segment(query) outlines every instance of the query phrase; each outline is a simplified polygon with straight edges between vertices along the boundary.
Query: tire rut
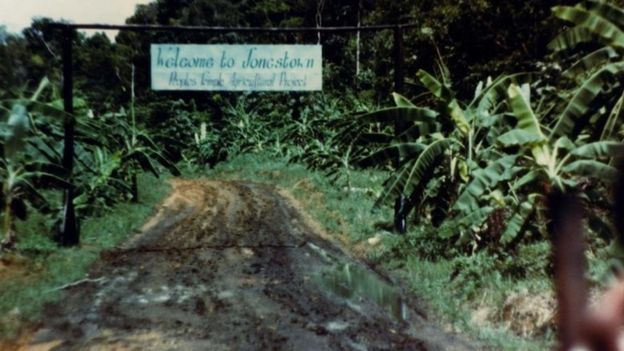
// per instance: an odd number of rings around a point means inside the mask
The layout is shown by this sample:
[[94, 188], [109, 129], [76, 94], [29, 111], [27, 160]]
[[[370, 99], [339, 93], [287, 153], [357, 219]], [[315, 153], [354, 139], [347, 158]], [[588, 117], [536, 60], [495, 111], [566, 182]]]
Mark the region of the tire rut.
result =
[[406, 319], [392, 318], [383, 307], [363, 298], [347, 300], [326, 289], [317, 277], [345, 262], [375, 275], [365, 265], [346, 256], [340, 247], [316, 234], [295, 207], [272, 186], [243, 182], [223, 182], [204, 180], [174, 180], [172, 193], [161, 205], [139, 234], [117, 249], [103, 253], [90, 272], [90, 277], [98, 279], [88, 283], [68, 287], [61, 302], [47, 305], [41, 327], [30, 345], [55, 345], [54, 350], [379, 350], [472, 350], [472, 345], [442, 331], [424, 318], [415, 298], [405, 294]]

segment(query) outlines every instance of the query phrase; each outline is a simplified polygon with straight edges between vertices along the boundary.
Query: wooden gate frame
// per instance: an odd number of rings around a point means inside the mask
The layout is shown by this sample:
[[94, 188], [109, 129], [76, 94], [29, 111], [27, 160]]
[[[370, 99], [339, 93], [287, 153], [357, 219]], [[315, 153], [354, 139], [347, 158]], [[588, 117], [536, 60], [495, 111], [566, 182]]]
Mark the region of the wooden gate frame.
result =
[[[73, 99], [73, 32], [79, 29], [130, 31], [137, 32], [198, 32], [219, 34], [228, 33], [297, 33], [314, 32], [318, 33], [365, 32], [376, 32], [386, 30], [393, 30], [394, 89], [398, 94], [404, 91], [404, 63], [403, 30], [407, 28], [416, 28], [417, 24], [378, 25], [366, 26], [324, 27], [274, 27], [270, 28], [254, 27], [221, 27], [191, 26], [139, 25], [80, 24], [58, 23], [53, 23], [52, 26], [61, 30], [62, 36], [62, 65], [63, 69], [62, 92], [66, 116], [64, 122], [64, 137], [63, 166], [66, 170], [69, 185], [64, 195], [63, 217], [59, 233], [59, 243], [64, 246], [74, 246], [80, 242], [79, 225], [76, 219], [73, 201], [74, 197], [73, 176], [74, 142], [74, 131], [75, 127]], [[404, 233], [404, 228], [397, 227], [397, 223], [405, 223], [402, 211], [395, 206], [395, 229]], [[404, 121], [395, 119], [395, 135], [400, 135], [405, 129]], [[394, 163], [398, 169], [400, 159], [396, 159]], [[403, 202], [402, 196], [395, 202], [398, 204]]]

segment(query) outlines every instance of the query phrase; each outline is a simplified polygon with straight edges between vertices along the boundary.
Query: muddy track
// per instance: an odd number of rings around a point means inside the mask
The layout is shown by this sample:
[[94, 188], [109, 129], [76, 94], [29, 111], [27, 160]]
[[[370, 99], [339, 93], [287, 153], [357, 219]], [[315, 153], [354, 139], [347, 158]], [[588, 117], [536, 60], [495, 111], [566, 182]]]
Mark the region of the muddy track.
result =
[[[351, 282], [351, 271], [385, 281], [362, 264], [349, 257], [338, 247], [311, 229], [313, 225], [296, 210], [293, 204], [271, 186], [239, 182], [191, 181], [175, 180], [171, 194], [160, 206], [158, 212], [135, 237], [121, 247], [105, 253], [90, 272], [90, 279], [68, 287], [61, 302], [47, 306], [43, 324], [34, 337], [31, 346], [49, 345], [54, 350], [430, 350], [472, 350], [469, 345], [443, 332], [423, 318], [414, 298], [393, 292], [397, 289], [388, 284], [381, 287], [359, 287], [362, 294], [341, 293], [358, 285]], [[349, 282], [344, 283], [342, 278], [324, 279], [345, 266]]]

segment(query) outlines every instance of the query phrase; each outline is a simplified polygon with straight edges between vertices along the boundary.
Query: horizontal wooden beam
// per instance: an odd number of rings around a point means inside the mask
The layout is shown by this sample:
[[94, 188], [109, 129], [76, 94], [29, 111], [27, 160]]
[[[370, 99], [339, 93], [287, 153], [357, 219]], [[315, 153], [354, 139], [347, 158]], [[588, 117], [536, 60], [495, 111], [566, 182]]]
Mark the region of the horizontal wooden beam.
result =
[[370, 31], [377, 31], [393, 29], [412, 28], [419, 26], [415, 24], [378, 25], [366, 26], [323, 27], [250, 27], [188, 26], [154, 25], [130, 24], [121, 25], [107, 24], [57, 23], [52, 23], [52, 26], [68, 29], [118, 30], [123, 31], [158, 31], [181, 32], [197, 32], [220, 33], [256, 33], [260, 32], [267, 33], [285, 33], [308, 32], [347, 32]]

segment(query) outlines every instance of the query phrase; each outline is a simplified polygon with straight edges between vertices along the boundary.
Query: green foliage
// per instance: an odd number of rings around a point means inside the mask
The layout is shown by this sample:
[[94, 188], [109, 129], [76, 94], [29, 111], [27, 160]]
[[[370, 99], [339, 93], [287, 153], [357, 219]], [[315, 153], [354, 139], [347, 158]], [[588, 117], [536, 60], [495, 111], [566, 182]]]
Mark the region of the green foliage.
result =
[[202, 123], [206, 123], [211, 121], [210, 115], [203, 111], [199, 111], [194, 101], [187, 102], [181, 99], [176, 100], [167, 100], [142, 103], [138, 104], [136, 115], [137, 125], [149, 132], [153, 140], [167, 157], [175, 163], [180, 161], [187, 150], [194, 140], [194, 131], [196, 127]]
[[[138, 179], [141, 192], [145, 194], [140, 204], [117, 203], [103, 216], [90, 217], [82, 221], [82, 248], [59, 248], [47, 235], [49, 228], [49, 218], [42, 214], [35, 212], [26, 220], [17, 224], [16, 228], [22, 235], [16, 245], [16, 266], [26, 270], [26, 274], [17, 276], [13, 279], [0, 281], [0, 340], [16, 337], [24, 328], [38, 321], [45, 303], [57, 300], [62, 296], [58, 287], [84, 278], [90, 266], [99, 256], [100, 252], [115, 247], [119, 242], [138, 229], [152, 213], [155, 206], [164, 197], [168, 190], [167, 184], [161, 179], [157, 179], [151, 175], [141, 174]], [[4, 258], [10, 261], [13, 255], [5, 255]]]
[[[249, 43], [248, 34], [162, 33], [121, 32], [112, 44], [105, 35], [75, 35], [76, 115], [64, 115], [58, 93], [53, 89], [37, 91], [31, 102], [22, 97], [42, 75], [59, 81], [60, 40], [46, 19], [36, 20], [22, 37], [0, 32], [0, 75], [3, 112], [2, 137], [2, 164], [4, 235], [21, 226], [12, 220], [28, 209], [41, 219], [39, 232], [49, 229], [56, 218], [47, 214], [59, 210], [58, 190], [66, 186], [61, 180], [63, 120], [72, 117], [76, 123], [75, 202], [81, 217], [102, 213], [124, 199], [138, 199], [141, 175], [146, 171], [158, 176], [165, 170], [178, 175], [177, 163], [187, 169], [204, 170], [205, 165], [216, 167], [208, 174], [276, 182], [302, 197], [320, 188], [326, 197], [307, 199], [330, 231], [351, 232], [356, 241], [378, 234], [391, 205], [399, 196], [408, 200], [402, 214], [410, 217], [414, 229], [403, 238], [383, 237], [388, 249], [374, 254], [380, 257], [396, 256], [406, 265], [416, 289], [430, 296], [441, 295], [464, 302], [478, 300], [483, 291], [508, 289], [508, 277], [521, 279], [540, 276], [549, 268], [542, 198], [553, 186], [581, 192], [588, 210], [592, 245], [603, 250], [614, 237], [604, 214], [609, 207], [609, 180], [613, 174], [612, 158], [622, 152], [620, 142], [624, 137], [623, 109], [624, 35], [622, 9], [614, 2], [587, 0], [573, 7], [565, 0], [552, 10], [555, 17], [571, 25], [548, 45], [556, 54], [541, 63], [556, 23], [546, 20], [555, 1], [532, 0], [499, 2], [490, 0], [444, 1], [332, 1], [320, 15], [322, 23], [316, 23], [316, 3], [297, 0], [268, 0], [249, 2], [214, 0], [158, 1], [139, 7], [127, 23], [242, 26], [349, 25], [360, 23], [370, 24], [418, 22], [423, 26], [403, 31], [406, 53], [407, 88], [404, 95], [389, 93], [393, 69], [391, 32], [361, 33], [358, 41], [351, 35], [283, 34], [253, 36], [254, 43], [297, 42], [321, 42], [324, 46], [325, 93], [299, 93], [207, 94], [190, 92], [155, 94], [149, 91], [149, 44], [153, 42]], [[55, 253], [53, 246], [42, 236], [26, 232], [16, 247]], [[439, 309], [466, 321], [458, 306], [432, 299]], [[298, 163], [326, 171], [333, 183], [320, 174], [303, 169]], [[504, 74], [492, 79], [487, 76], [526, 69], [540, 72]], [[360, 74], [355, 76], [355, 54], [359, 48]], [[85, 262], [93, 259], [78, 253], [70, 258]], [[378, 102], [394, 101], [394, 107], [377, 108]], [[500, 293], [491, 303], [502, 303]]]
[[214, 127], [211, 123], [210, 127], [206, 122], [201, 122], [198, 132], [194, 132], [193, 138], [194, 142], [194, 148], [191, 149], [189, 153], [189, 162], [196, 163], [201, 165], [208, 164], [214, 164], [218, 157], [217, 152], [219, 137], [214, 131]]
[[[590, 0], [573, 7], [567, 6], [559, 6], [552, 9], [556, 17], [574, 24], [572, 28], [556, 37], [549, 46], [562, 56], [564, 61], [572, 61], [571, 66], [562, 74], [575, 83], [571, 91], [572, 96], [559, 116], [556, 118], [552, 133], [557, 136], [568, 136], [573, 138], [585, 131], [599, 136], [601, 140], [611, 139], [623, 121], [617, 121], [621, 111], [621, 102], [624, 91], [622, 84], [624, 72], [624, 23], [621, 18], [624, 11], [617, 5], [602, 1]], [[588, 52], [588, 43], [594, 44]]]
[[351, 157], [348, 143], [333, 143], [341, 137], [334, 125], [341, 123], [345, 111], [369, 109], [370, 108], [347, 93], [345, 99], [339, 99], [323, 93], [290, 96], [286, 94], [275, 95], [271, 98], [266, 94], [243, 94], [231, 102], [224, 99], [219, 101], [223, 106], [221, 118], [213, 117], [209, 121], [197, 124], [193, 129], [193, 148], [187, 152], [186, 159], [212, 165], [244, 153], [268, 153], [277, 157], [288, 157], [294, 162], [303, 161], [312, 168], [321, 168], [329, 170], [338, 177], [344, 174], [351, 167], [350, 162]]
[[43, 90], [48, 85], [48, 80], [43, 80], [38, 89], [30, 99], [24, 99], [12, 103], [6, 117], [0, 124], [0, 144], [2, 152], [0, 156], [0, 180], [2, 187], [0, 194], [0, 203], [2, 207], [2, 225], [0, 234], [4, 239], [0, 245], [0, 251], [13, 247], [17, 238], [15, 227], [14, 218], [26, 219], [27, 213], [27, 203], [37, 204], [41, 208], [47, 209], [49, 205], [40, 191], [51, 183], [64, 184], [60, 177], [65, 174], [61, 167], [47, 161], [41, 156], [33, 152], [37, 150], [32, 147], [33, 141], [37, 139], [35, 125], [26, 107], [34, 104]]
[[[436, 227], [450, 215], [454, 219], [443, 225], [439, 233], [443, 239], [453, 239], [466, 228], [481, 225], [493, 208], [489, 207], [480, 210], [481, 203], [476, 203], [496, 188], [503, 181], [511, 179], [515, 171], [513, 166], [517, 157], [509, 156], [495, 161], [504, 154], [496, 148], [496, 137], [500, 134], [502, 116], [498, 111], [501, 84], [522, 78], [518, 76], [500, 77], [486, 86], [480, 83], [475, 92], [475, 98], [468, 104], [459, 103], [446, 75], [440, 80], [421, 70], [418, 76], [423, 85], [428, 88], [435, 101], [434, 109], [420, 107], [401, 96], [394, 94], [397, 107], [373, 112], [357, 118], [345, 128], [345, 132], [359, 148], [355, 151], [360, 156], [359, 165], [385, 166], [388, 161], [399, 162], [399, 166], [386, 181], [384, 190], [375, 205], [380, 206], [402, 196], [409, 199], [404, 215], [414, 211], [417, 217], [433, 217]], [[388, 126], [379, 129], [384, 132], [396, 123], [404, 126], [405, 131], [397, 136], [384, 139], [370, 140], [368, 133], [374, 123]]]
[[[602, 140], [592, 141], [590, 135], [585, 134], [573, 142], [579, 132], [573, 128], [555, 128], [552, 133], [545, 124], [553, 108], [543, 101], [549, 98], [548, 94], [541, 96], [537, 112], [531, 99], [532, 86], [522, 82], [530, 79], [531, 75], [510, 75], [478, 84], [473, 100], [468, 103], [460, 102], [451, 88], [447, 71], [443, 66], [441, 80], [421, 70], [417, 75], [421, 82], [433, 96], [434, 110], [419, 106], [404, 97], [394, 94], [397, 107], [375, 111], [355, 119], [345, 127], [343, 134], [353, 140], [361, 166], [386, 166], [389, 161], [400, 162], [386, 181], [376, 206], [391, 202], [401, 196], [409, 198], [404, 215], [415, 209], [416, 218], [429, 218], [436, 227], [436, 234], [444, 241], [453, 242], [461, 248], [473, 250], [499, 244], [513, 246], [523, 239], [524, 233], [534, 230], [543, 231], [544, 227], [540, 222], [530, 222], [531, 218], [541, 218], [541, 194], [553, 187], [567, 188], [598, 187], [608, 185], [616, 171], [609, 162], [623, 150], [619, 142]], [[558, 125], [569, 119], [571, 106], [593, 107], [593, 97], [583, 102], [579, 96], [588, 97], [583, 84], [578, 92], [569, 95], [569, 102], [556, 121]], [[386, 133], [395, 123], [404, 125], [406, 132], [385, 138], [370, 138], [368, 133], [373, 126]], [[547, 86], [534, 84], [536, 91], [549, 91]], [[609, 118], [614, 121], [619, 115], [619, 110]], [[560, 137], [556, 130], [570, 134]], [[590, 200], [601, 202], [603, 198], [598, 197]], [[511, 116], [505, 112], [505, 106], [511, 111]]]
[[[113, 170], [106, 170], [111, 176], [111, 185], [120, 191], [131, 190], [129, 196], [136, 202], [138, 197], [136, 181], [137, 174], [148, 171], [157, 177], [161, 174], [161, 167], [178, 176], [180, 172], [175, 165], [160, 149], [148, 131], [135, 125], [128, 123], [129, 116], [123, 110], [118, 113], [108, 114], [100, 117], [99, 123], [103, 138], [99, 140], [111, 153], [105, 154], [95, 151], [95, 155], [109, 156], [103, 163], [107, 166], [118, 166]], [[103, 168], [91, 168], [94, 173], [98, 169], [101, 175]], [[92, 196], [91, 194], [84, 192], [83, 196]]]
[[[30, 99], [6, 100], [1, 103], [6, 112], [2, 126], [2, 148], [0, 176], [3, 185], [2, 198], [3, 228], [2, 234], [5, 239], [4, 247], [14, 246], [16, 237], [13, 218], [17, 217], [23, 219], [29, 206], [51, 217], [51, 225], [60, 213], [60, 201], [47, 201], [52, 192], [62, 190], [69, 186], [68, 176], [62, 165], [64, 123], [73, 118], [75, 125], [75, 146], [74, 175], [71, 180], [77, 195], [74, 202], [79, 215], [84, 216], [97, 212], [101, 213], [116, 202], [131, 197], [137, 199], [136, 175], [147, 170], [157, 176], [161, 173], [160, 166], [175, 174], [179, 173], [176, 166], [165, 156], [158, 151], [158, 147], [147, 132], [124, 121], [125, 113], [93, 116], [83, 99], [76, 98], [74, 102], [76, 114], [70, 117], [60, 109], [60, 100], [54, 100], [55, 92], [48, 93], [48, 80], [44, 79]], [[43, 98], [54, 99], [50, 103], [38, 101]]]

